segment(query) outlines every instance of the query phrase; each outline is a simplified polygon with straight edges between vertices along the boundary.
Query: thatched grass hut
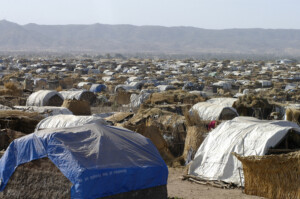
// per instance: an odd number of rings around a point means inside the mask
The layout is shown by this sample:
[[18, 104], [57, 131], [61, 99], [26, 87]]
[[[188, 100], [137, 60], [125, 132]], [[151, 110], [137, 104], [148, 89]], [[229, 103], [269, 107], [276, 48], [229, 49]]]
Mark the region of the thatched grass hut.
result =
[[209, 180], [219, 180], [238, 185], [243, 187], [243, 177], [239, 170], [241, 168], [241, 164], [237, 159], [233, 157], [232, 152], [246, 156], [256, 155], [260, 156], [272, 153], [290, 152], [300, 148], [300, 142], [294, 140], [300, 140], [300, 129], [298, 125], [292, 122], [273, 120], [261, 120], [251, 117], [237, 117], [232, 120], [224, 122], [219, 125], [209, 133], [199, 148], [190, 167], [189, 173], [198, 177]]
[[245, 187], [245, 193], [251, 195], [255, 195], [268, 198], [277, 199], [287, 198], [292, 199], [296, 199], [300, 198], [300, 157], [300, 151], [291, 153], [278, 155], [256, 156], [251, 156], [245, 157], [235, 154], [236, 157], [242, 162], [244, 175]]
[[35, 128], [35, 126], [45, 117], [42, 117], [39, 113], [35, 112], [26, 112], [18, 110], [1, 110], [0, 113], [0, 124], [1, 128], [7, 128], [24, 133], [28, 134], [33, 132]]
[[26, 106], [61, 106], [63, 102], [63, 96], [59, 93], [55, 91], [49, 90], [41, 90], [31, 94], [28, 98], [26, 102]]
[[253, 116], [260, 119], [267, 119], [270, 115], [273, 109], [273, 107], [266, 98], [263, 97], [259, 95], [248, 94], [250, 95], [245, 95], [238, 98], [238, 100], [234, 102], [233, 107], [236, 109], [240, 116]]
[[34, 199], [45, 198], [56, 198], [60, 199], [67, 198], [71, 198], [70, 189], [72, 184], [61, 172], [48, 158], [41, 158], [43, 159], [34, 160], [30, 162], [21, 165], [17, 168], [12, 176], [3, 192], [0, 192], [0, 197], [4, 199], [19, 198], [30, 198]]
[[68, 99], [70, 100], [64, 100], [62, 107], [64, 107], [68, 109], [75, 115], [91, 115], [91, 110], [89, 102], [82, 100], [74, 100]]

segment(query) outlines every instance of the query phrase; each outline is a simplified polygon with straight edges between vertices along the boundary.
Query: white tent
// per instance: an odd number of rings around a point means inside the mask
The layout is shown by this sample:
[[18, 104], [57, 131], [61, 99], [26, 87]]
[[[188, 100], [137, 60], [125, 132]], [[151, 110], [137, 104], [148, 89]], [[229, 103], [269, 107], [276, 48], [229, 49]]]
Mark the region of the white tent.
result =
[[79, 82], [77, 85], [78, 88], [82, 88], [87, 85], [92, 85], [92, 83], [90, 82]]
[[57, 92], [56, 91], [48, 90], [39, 90], [39, 91], [32, 93], [28, 98], [26, 102], [26, 106], [48, 106], [49, 100], [53, 97], [57, 95], [59, 99], [60, 98], [61, 98], [61, 102], [63, 102], [63, 96]]
[[158, 85], [157, 87], [160, 92], [169, 90], [173, 90], [176, 88], [172, 85]]
[[206, 101], [207, 103], [216, 104], [227, 107], [232, 107], [235, 101], [239, 100], [235, 98], [213, 98], [211, 99], [210, 99]]
[[135, 94], [132, 94], [130, 97], [130, 106], [133, 107], [138, 107], [145, 101], [150, 97], [151, 93], [149, 92], [150, 93], [145, 92], [141, 92], [139, 95]]
[[101, 117], [95, 115], [89, 116], [84, 116], [66, 115], [58, 115], [54, 116], [51, 116], [44, 119], [40, 121], [37, 125], [35, 130], [54, 128], [74, 127], [78, 126], [78, 127], [83, 125], [85, 124], [94, 123], [107, 124], [105, 120]]
[[230, 120], [231, 119], [238, 115], [237, 111], [233, 108], [232, 107], [215, 104], [206, 102], [200, 102], [192, 106], [189, 112], [191, 115], [195, 113], [197, 113], [202, 120], [219, 120], [224, 119], [225, 115], [230, 116]]
[[231, 89], [232, 87], [231, 83], [226, 81], [220, 81], [213, 84], [213, 86], [223, 87], [221, 88], [225, 89]]
[[189, 174], [197, 176], [207, 180], [219, 180], [240, 185], [244, 183], [239, 179], [243, 178], [243, 174], [241, 169], [241, 178], [239, 172], [239, 168], [243, 168], [241, 164], [232, 154], [232, 151], [244, 156], [259, 155], [257, 156], [265, 155], [269, 148], [275, 146], [284, 138], [288, 131], [292, 129], [299, 133], [300, 133], [300, 127], [295, 123], [286, 121], [270, 120], [260, 120], [250, 117], [237, 117], [235, 119], [221, 123], [217, 128], [210, 132], [199, 148], [189, 169]]

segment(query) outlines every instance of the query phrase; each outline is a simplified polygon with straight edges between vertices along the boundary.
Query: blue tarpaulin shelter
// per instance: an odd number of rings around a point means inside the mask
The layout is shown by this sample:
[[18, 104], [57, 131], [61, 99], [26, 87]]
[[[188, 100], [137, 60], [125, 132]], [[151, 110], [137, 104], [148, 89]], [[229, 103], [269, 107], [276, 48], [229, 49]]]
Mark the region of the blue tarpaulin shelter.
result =
[[137, 133], [124, 129], [105, 125], [97, 123], [93, 123], [77, 127], [54, 129], [49, 129], [38, 131], [15, 140], [10, 144], [0, 161], [0, 191], [4, 190], [11, 176], [14, 172], [18, 165], [37, 159], [48, 157], [70, 181], [73, 185], [71, 189], [71, 198], [96, 198], [113, 195], [120, 193], [149, 188], [167, 184], [168, 171], [167, 167], [156, 148], [150, 140]]
[[103, 84], [92, 84], [91, 88], [90, 86], [90, 91], [93, 92], [101, 92], [105, 90], [106, 88], [107, 87]]

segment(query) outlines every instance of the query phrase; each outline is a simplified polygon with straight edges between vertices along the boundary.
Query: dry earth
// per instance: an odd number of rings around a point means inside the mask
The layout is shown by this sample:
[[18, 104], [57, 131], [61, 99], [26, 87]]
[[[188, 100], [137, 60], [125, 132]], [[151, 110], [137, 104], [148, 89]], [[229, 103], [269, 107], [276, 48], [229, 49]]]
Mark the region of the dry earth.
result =
[[207, 185], [202, 185], [198, 184], [185, 180], [186, 181], [181, 180], [182, 174], [184, 173], [184, 169], [182, 168], [169, 168], [169, 172], [168, 185], [167, 187], [168, 191], [168, 197], [174, 197], [186, 199], [262, 199], [262, 197], [252, 196], [244, 194], [241, 189], [223, 189], [217, 188]]

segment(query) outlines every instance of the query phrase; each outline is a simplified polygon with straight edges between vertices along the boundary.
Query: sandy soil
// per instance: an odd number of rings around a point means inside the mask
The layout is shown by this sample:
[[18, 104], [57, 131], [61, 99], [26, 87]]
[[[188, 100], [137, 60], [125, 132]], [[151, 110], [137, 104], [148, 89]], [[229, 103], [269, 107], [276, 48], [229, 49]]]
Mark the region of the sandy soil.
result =
[[184, 173], [184, 169], [182, 168], [169, 168], [169, 172], [168, 185], [167, 187], [168, 191], [168, 197], [175, 197], [187, 199], [200, 199], [198, 198], [205, 199], [260, 199], [263, 197], [252, 196], [244, 194], [241, 189], [223, 189], [217, 188], [207, 185], [202, 185], [185, 180], [185, 181], [181, 180], [182, 174]]

